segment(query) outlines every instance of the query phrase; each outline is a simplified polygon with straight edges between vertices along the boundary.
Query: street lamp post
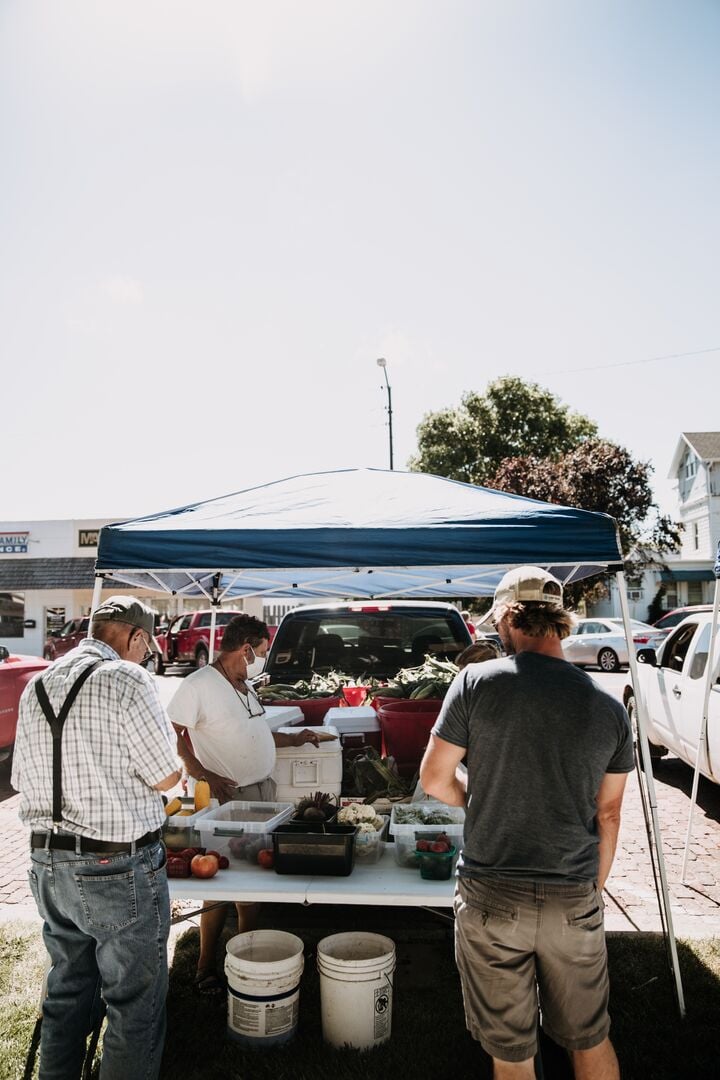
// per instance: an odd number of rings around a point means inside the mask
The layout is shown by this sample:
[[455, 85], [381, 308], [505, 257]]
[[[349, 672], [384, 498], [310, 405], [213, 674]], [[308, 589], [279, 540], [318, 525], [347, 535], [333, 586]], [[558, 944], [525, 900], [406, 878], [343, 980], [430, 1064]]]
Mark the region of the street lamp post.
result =
[[389, 436], [389, 465], [391, 472], [394, 468], [393, 459], [393, 438], [392, 415], [392, 404], [391, 387], [388, 379], [387, 368], [387, 364], [385, 358], [379, 358], [377, 361], [378, 366], [382, 368], [384, 372], [388, 403], [387, 405]]

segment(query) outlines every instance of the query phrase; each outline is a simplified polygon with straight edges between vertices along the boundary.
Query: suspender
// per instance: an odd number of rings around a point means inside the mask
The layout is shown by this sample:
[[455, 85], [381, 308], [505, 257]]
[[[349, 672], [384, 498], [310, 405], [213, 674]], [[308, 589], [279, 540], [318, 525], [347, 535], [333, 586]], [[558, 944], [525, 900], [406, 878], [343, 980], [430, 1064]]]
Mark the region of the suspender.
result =
[[84, 669], [73, 684], [58, 714], [54, 712], [41, 678], [37, 679], [34, 685], [40, 706], [51, 729], [53, 744], [53, 806], [52, 810], [53, 832], [57, 833], [62, 823], [61, 754], [61, 744], [64, 725], [67, 717], [84, 683], [103, 660], [97, 660]]

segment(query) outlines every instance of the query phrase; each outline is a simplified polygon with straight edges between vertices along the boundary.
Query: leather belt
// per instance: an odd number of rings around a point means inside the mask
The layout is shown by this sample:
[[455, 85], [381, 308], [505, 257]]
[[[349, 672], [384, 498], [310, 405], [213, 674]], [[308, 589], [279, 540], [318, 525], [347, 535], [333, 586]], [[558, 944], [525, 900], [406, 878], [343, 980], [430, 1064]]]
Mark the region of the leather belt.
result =
[[[32, 832], [31, 837], [31, 849], [69, 850], [75, 852], [78, 836], [66, 834], [40, 833]], [[118, 843], [94, 839], [82, 836], [80, 840], [79, 849], [81, 853], [120, 854], [132, 854], [132, 843]], [[161, 834], [160, 830], [146, 833], [134, 842], [135, 849], [141, 848], [159, 840]]]

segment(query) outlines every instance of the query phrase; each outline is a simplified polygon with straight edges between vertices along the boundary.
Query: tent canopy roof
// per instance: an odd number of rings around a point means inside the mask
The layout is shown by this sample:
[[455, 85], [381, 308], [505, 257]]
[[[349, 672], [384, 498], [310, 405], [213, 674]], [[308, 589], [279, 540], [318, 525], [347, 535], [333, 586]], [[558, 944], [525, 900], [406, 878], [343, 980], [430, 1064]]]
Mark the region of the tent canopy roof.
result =
[[296, 476], [204, 502], [104, 527], [100, 533], [96, 571], [121, 582], [196, 596], [210, 593], [214, 582], [223, 598], [257, 595], [300, 598], [405, 596], [446, 597], [491, 594], [502, 571], [509, 566], [530, 563], [547, 567], [563, 580], [575, 580], [622, 566], [622, 557], [614, 520], [607, 515], [564, 507], [420, 473], [367, 469], [349, 469]]

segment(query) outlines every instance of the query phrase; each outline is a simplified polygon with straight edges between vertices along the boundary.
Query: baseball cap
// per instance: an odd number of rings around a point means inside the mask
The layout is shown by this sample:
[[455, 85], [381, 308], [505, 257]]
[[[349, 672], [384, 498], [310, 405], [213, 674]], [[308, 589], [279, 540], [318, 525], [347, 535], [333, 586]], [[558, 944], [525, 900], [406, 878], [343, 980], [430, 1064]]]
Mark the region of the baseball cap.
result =
[[486, 619], [491, 619], [498, 606], [518, 602], [541, 602], [560, 607], [563, 605], [563, 592], [561, 583], [547, 571], [537, 566], [523, 566], [507, 572], [496, 587], [493, 605]]
[[111, 621], [124, 623], [142, 629], [152, 641], [153, 639], [155, 616], [153, 610], [137, 599], [121, 595], [115, 595], [102, 602], [92, 615], [92, 621]]

